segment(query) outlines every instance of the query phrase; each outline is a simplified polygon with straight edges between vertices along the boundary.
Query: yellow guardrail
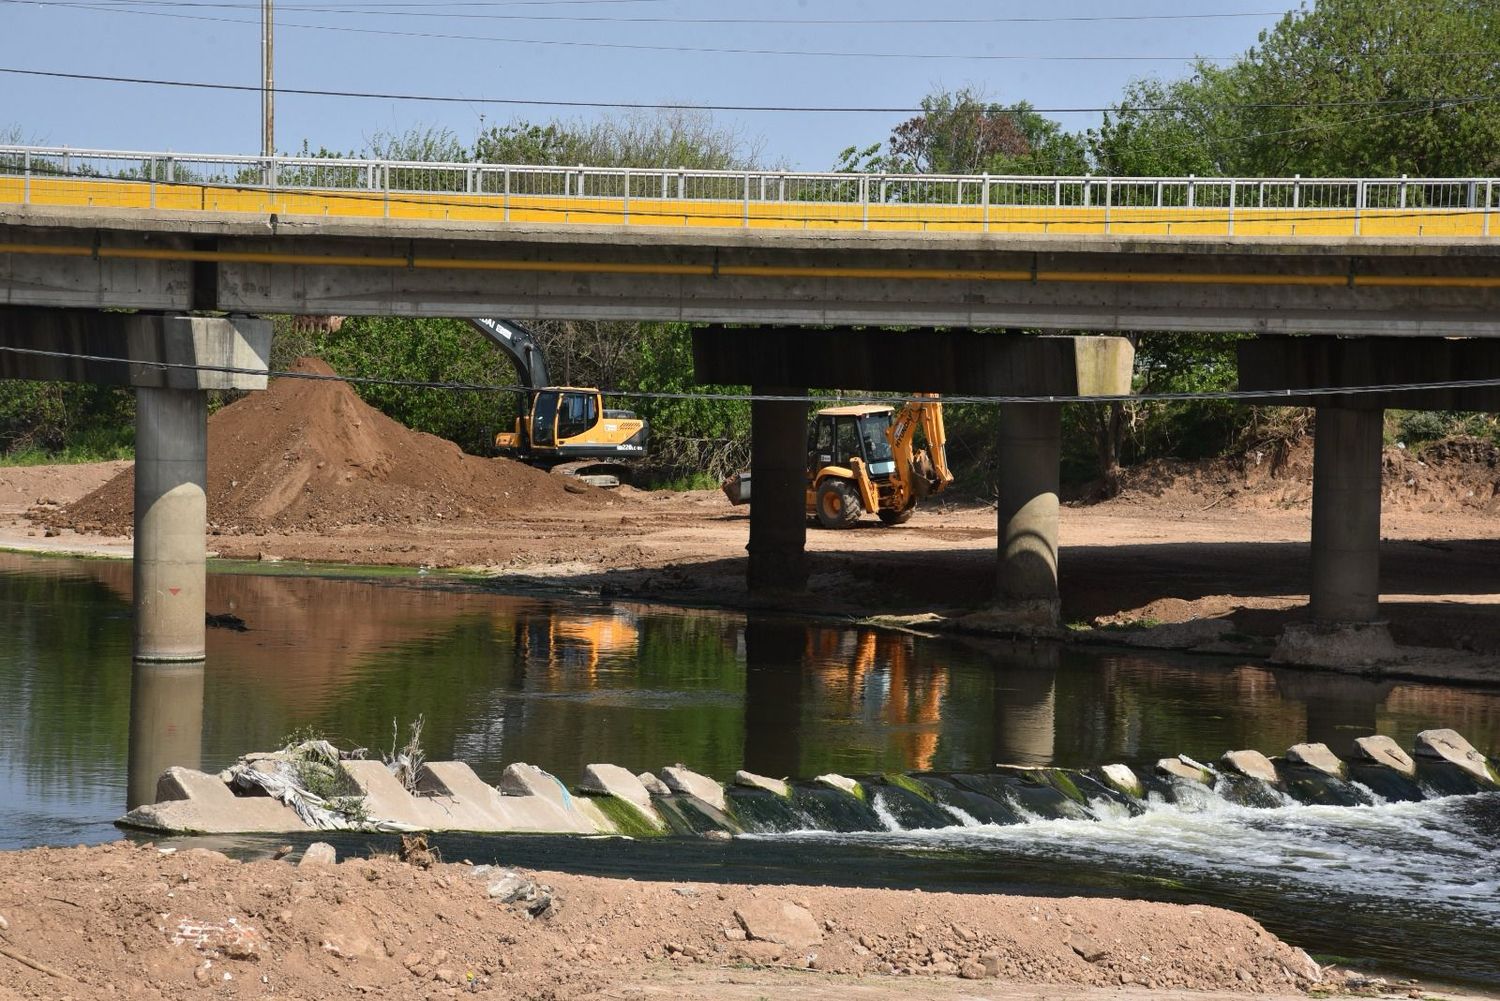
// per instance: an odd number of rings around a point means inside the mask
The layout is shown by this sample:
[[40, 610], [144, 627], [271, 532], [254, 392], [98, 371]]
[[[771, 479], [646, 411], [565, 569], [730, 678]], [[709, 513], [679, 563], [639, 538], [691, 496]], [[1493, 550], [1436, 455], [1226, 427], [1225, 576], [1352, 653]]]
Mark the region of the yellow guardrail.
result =
[[0, 203], [57, 207], [227, 213], [334, 218], [379, 218], [504, 223], [894, 232], [1261, 237], [1345, 237], [1472, 238], [1500, 235], [1500, 210], [1479, 208], [1279, 208], [969, 205], [574, 196], [327, 189], [286, 189], [117, 179], [0, 176]]

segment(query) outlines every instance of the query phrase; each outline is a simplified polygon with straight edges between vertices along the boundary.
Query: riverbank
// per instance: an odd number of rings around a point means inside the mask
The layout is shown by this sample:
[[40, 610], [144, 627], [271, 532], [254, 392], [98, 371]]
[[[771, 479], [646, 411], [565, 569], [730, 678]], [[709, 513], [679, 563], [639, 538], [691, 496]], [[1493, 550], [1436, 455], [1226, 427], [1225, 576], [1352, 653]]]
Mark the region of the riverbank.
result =
[[[1077, 641], [1224, 652], [1265, 658], [1286, 625], [1306, 620], [1309, 523], [1305, 496], [1239, 497], [1217, 482], [1193, 482], [1150, 493], [1142, 484], [1108, 503], [1063, 507], [1060, 570], [1066, 638]], [[346, 524], [318, 531], [220, 531], [209, 538], [210, 549], [225, 558], [468, 568], [504, 586], [692, 605], [748, 607], [742, 569], [749, 518], [715, 491], [645, 492], [625, 488], [589, 505], [523, 510], [483, 521], [437, 518], [392, 524]], [[1484, 509], [1417, 500], [1388, 503], [1382, 522], [1382, 612], [1408, 657], [1383, 669], [1387, 675], [1500, 684], [1500, 522]], [[963, 502], [925, 506], [908, 525], [890, 530], [873, 521], [849, 532], [808, 531], [812, 579], [794, 611], [841, 617], [893, 616], [931, 631], [982, 627], [964, 618], [991, 586], [994, 570], [994, 513], [987, 505]], [[121, 463], [0, 469], [0, 549], [128, 556], [128, 537], [77, 532], [59, 525], [59, 511], [117, 475]]]
[[1206, 992], [1217, 998], [1301, 996], [1307, 990], [1341, 990], [1346, 981], [1246, 917], [1217, 908], [1120, 900], [928, 893], [827, 887], [651, 883], [440, 862], [425, 869], [389, 856], [319, 865], [299, 858], [237, 862], [211, 850], [117, 843], [100, 847], [7, 852], [0, 870], [0, 997], [177, 998], [208, 990], [218, 997], [441, 998], [472, 992], [506, 998], [747, 997], [991, 997], [1116, 998], [1139, 991], [1157, 999]]

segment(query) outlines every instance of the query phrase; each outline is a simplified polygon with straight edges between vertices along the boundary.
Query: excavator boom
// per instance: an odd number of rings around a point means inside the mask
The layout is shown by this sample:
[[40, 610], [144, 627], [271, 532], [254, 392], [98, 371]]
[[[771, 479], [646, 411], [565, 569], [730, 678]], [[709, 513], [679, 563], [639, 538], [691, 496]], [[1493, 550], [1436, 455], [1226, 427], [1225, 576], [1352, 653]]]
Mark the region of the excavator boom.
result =
[[478, 331], [503, 351], [515, 365], [521, 385], [532, 392], [550, 385], [545, 359], [538, 340], [529, 330], [511, 321], [495, 318], [470, 318], [468, 322]]

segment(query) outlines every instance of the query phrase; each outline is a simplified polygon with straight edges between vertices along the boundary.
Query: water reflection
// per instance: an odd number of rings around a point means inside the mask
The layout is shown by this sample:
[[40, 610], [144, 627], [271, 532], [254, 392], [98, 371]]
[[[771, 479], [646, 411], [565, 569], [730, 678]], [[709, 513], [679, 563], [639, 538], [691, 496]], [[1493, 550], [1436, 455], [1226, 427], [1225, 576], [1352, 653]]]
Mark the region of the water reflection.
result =
[[209, 661], [195, 677], [160, 666], [132, 671], [129, 658], [129, 566], [121, 563], [0, 556], [0, 684], [12, 696], [0, 704], [0, 843], [71, 840], [80, 817], [90, 837], [107, 837], [123, 802], [149, 797], [164, 762], [218, 769], [244, 751], [274, 746], [295, 728], [313, 726], [342, 744], [386, 748], [393, 730], [422, 714], [429, 758], [461, 757], [492, 781], [509, 761], [530, 760], [572, 781], [590, 762], [611, 761], [638, 771], [678, 761], [722, 778], [741, 768], [778, 776], [985, 768], [996, 763], [1089, 765], [1118, 760], [1139, 764], [1180, 752], [1211, 759], [1233, 746], [1275, 751], [1305, 739], [1321, 740], [1347, 754], [1355, 736], [1379, 730], [1406, 744], [1425, 726], [1452, 725], [1489, 753], [1500, 749], [1500, 692], [1309, 674], [1224, 661], [973, 642], [714, 611], [524, 597], [417, 580], [359, 581], [236, 573], [209, 575], [209, 609], [242, 616], [249, 632], [209, 631]]
[[198, 769], [202, 762], [203, 703], [205, 671], [203, 662], [167, 664], [136, 661], [132, 670], [127, 796], [127, 809], [154, 801], [157, 779], [170, 765]]

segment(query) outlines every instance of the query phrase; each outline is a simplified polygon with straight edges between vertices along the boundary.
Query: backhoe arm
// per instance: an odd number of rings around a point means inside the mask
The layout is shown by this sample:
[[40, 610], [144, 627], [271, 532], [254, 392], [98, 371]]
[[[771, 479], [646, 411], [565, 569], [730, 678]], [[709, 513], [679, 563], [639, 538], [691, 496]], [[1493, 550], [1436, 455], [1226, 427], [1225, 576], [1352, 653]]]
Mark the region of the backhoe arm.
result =
[[[916, 394], [921, 398], [906, 404], [897, 414], [888, 431], [903, 507], [922, 496], [943, 491], [953, 480], [946, 459], [946, 435], [941, 406], [937, 394]], [[927, 448], [919, 454], [913, 445], [917, 426], [921, 427]]]

